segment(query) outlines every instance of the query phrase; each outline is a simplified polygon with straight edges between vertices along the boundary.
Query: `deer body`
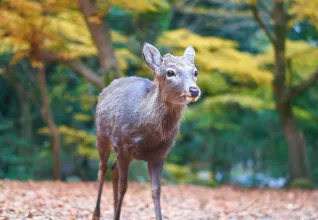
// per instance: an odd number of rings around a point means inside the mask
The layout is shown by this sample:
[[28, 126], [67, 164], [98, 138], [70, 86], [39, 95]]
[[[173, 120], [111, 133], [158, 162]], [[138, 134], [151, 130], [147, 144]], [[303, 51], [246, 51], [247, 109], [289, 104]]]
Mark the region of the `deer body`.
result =
[[160, 96], [156, 83], [147, 79], [136, 77], [128, 77], [115, 80], [101, 93], [97, 107], [96, 118], [97, 133], [110, 137], [110, 142], [117, 153], [119, 147], [125, 147], [121, 149], [127, 152], [135, 159], [148, 161], [149, 160], [154, 160], [158, 158], [165, 158], [174, 141], [179, 129], [179, 122], [181, 118], [184, 107], [179, 105], [175, 106], [165, 103], [160, 100]]
[[183, 111], [187, 104], [197, 100], [200, 94], [199, 90], [195, 83], [196, 79], [197, 71], [194, 65], [194, 51], [192, 47], [188, 47], [183, 57], [174, 57], [169, 54], [162, 57], [157, 49], [149, 44], [145, 44], [142, 51], [144, 59], [147, 64], [154, 73], [155, 77], [154, 81], [138, 77], [128, 77], [115, 80], [107, 87], [100, 94], [96, 111], [97, 145], [101, 159], [98, 177], [99, 184], [99, 188], [96, 206], [93, 217], [93, 219], [99, 219], [100, 215], [100, 200], [103, 184], [103, 179], [107, 169], [107, 163], [111, 147], [116, 151], [117, 160], [112, 167], [112, 177], [114, 197], [114, 209], [115, 219], [119, 219], [120, 215], [122, 202], [127, 188], [128, 179], [127, 177], [129, 164], [134, 159], [141, 160], [145, 160], [148, 164], [149, 175], [151, 180], [152, 195], [155, 208], [156, 220], [162, 219], [161, 215], [160, 200], [160, 178], [164, 161], [173, 145], [176, 136], [179, 130], [179, 126]]

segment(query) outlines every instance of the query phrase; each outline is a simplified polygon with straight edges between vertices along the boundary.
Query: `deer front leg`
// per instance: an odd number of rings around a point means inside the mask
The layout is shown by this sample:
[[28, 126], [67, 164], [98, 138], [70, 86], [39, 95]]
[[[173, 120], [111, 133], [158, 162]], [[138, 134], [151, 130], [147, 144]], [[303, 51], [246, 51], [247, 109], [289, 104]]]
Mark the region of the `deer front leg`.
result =
[[121, 209], [124, 197], [127, 190], [128, 180], [128, 171], [129, 165], [131, 161], [127, 155], [117, 155], [117, 159], [116, 166], [117, 167], [119, 176], [118, 181], [118, 189], [117, 187], [118, 194], [116, 208], [115, 215], [114, 219], [117, 220], [121, 219], [120, 218]]
[[164, 164], [164, 160], [158, 160], [160, 161], [152, 162], [148, 162], [148, 170], [151, 181], [151, 187], [152, 195], [154, 206], [156, 218], [156, 220], [162, 220], [161, 208], [160, 201], [161, 184], [160, 180], [163, 166]]

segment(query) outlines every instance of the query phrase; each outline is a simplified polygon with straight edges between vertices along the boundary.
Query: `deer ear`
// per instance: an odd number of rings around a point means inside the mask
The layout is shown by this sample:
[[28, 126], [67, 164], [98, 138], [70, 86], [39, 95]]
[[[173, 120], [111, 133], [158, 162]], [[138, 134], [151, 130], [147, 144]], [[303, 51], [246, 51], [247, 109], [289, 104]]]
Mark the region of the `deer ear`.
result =
[[195, 51], [193, 47], [192, 46], [188, 46], [184, 52], [183, 57], [185, 57], [189, 62], [194, 63], [195, 53]]
[[142, 55], [144, 60], [150, 69], [157, 73], [159, 72], [160, 66], [162, 62], [162, 57], [160, 53], [157, 48], [152, 45], [148, 43], [144, 43], [142, 50]]

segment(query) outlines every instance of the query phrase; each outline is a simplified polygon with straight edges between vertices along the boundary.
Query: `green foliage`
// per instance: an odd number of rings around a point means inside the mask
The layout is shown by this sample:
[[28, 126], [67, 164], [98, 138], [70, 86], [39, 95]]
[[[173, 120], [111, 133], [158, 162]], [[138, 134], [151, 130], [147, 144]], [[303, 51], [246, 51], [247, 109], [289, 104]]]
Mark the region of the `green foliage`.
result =
[[31, 142], [22, 138], [18, 135], [13, 133], [6, 132], [0, 136], [1, 153], [0, 156], [0, 178], [19, 179], [25, 180], [30, 179], [35, 177], [36, 172], [38, 168], [33, 161], [37, 161], [39, 159], [39, 155], [37, 151], [38, 146]]

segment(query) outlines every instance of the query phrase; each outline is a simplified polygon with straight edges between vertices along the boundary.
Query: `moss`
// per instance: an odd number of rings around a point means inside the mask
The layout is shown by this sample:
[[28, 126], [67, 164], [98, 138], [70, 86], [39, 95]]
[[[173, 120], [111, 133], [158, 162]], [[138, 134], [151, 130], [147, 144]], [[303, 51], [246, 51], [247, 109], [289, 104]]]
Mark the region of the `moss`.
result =
[[288, 184], [288, 188], [292, 188], [309, 189], [313, 189], [314, 187], [313, 181], [309, 179], [305, 178], [297, 178], [293, 180]]
[[166, 170], [172, 178], [173, 179], [178, 183], [189, 184], [199, 185], [211, 187], [216, 187], [219, 185], [215, 180], [211, 171], [203, 170], [201, 172], [209, 173], [210, 174], [206, 177], [200, 177], [195, 171], [194, 173], [190, 166], [185, 166], [167, 163], [166, 165], [165, 163], [165, 168]]

